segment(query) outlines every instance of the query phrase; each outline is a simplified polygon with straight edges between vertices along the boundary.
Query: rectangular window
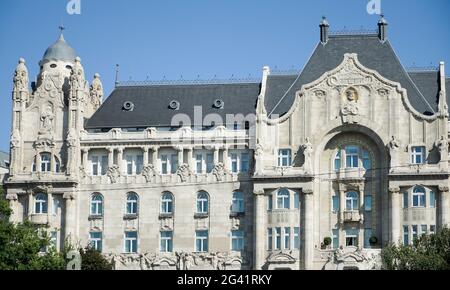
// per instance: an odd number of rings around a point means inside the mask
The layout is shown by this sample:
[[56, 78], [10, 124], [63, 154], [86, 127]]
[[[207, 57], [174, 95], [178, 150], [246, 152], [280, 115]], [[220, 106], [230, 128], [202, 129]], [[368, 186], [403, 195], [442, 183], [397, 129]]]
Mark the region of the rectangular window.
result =
[[203, 155], [201, 154], [197, 154], [196, 157], [196, 173], [203, 173]]
[[196, 252], [208, 252], [208, 231], [202, 230], [198, 231], [196, 231]]
[[51, 170], [51, 155], [49, 154], [42, 154], [41, 157], [41, 172], [50, 172]]
[[276, 227], [275, 230], [275, 250], [281, 250], [281, 227]]
[[249, 166], [249, 154], [247, 153], [242, 153], [241, 156], [241, 172], [248, 172]]
[[290, 249], [290, 227], [285, 227], [284, 230], [284, 249]]
[[358, 168], [358, 162], [359, 148], [356, 146], [346, 146], [346, 167], [349, 168]]
[[430, 191], [430, 206], [431, 208], [435, 208], [436, 206], [436, 199], [434, 191]]
[[418, 226], [416, 225], [412, 225], [412, 236], [413, 242], [415, 242], [418, 236]]
[[335, 170], [336, 171], [340, 170], [341, 166], [341, 152], [339, 151], [336, 155], [334, 162], [334, 166]]
[[365, 229], [364, 230], [364, 246], [365, 248], [369, 248], [371, 247], [370, 243], [370, 239], [372, 236], [372, 230], [371, 228], [367, 228]]
[[136, 158], [136, 164], [135, 173], [138, 175], [140, 175], [142, 172], [144, 160], [143, 155], [137, 155]]
[[421, 225], [421, 235], [425, 234], [429, 234], [428, 233], [427, 225]]
[[273, 237], [273, 233], [272, 228], [269, 228], [267, 229], [268, 235], [267, 234], [268, 239], [267, 248], [269, 251], [272, 250]]
[[299, 209], [300, 203], [299, 198], [299, 194], [300, 193], [296, 192], [294, 194], [294, 207], [295, 209]]
[[90, 232], [90, 234], [89, 243], [92, 248], [100, 252], [102, 252], [102, 232]]
[[160, 233], [161, 237], [160, 244], [160, 251], [163, 252], [172, 252], [173, 250], [173, 232], [171, 231], [161, 231]]
[[92, 175], [94, 176], [98, 176], [99, 174], [98, 156], [93, 156], [91, 157], [92, 167]]
[[406, 225], [404, 225], [403, 228], [403, 243], [404, 245], [408, 245], [409, 243], [409, 227]]
[[54, 248], [55, 249], [57, 249], [57, 231], [52, 231], [50, 234], [50, 246]]
[[333, 249], [338, 249], [339, 247], [339, 229], [333, 229], [332, 232], [332, 239]]
[[415, 147], [411, 147], [411, 163], [414, 164], [424, 164], [425, 162], [425, 147], [419, 146], [413, 146]]
[[178, 169], [178, 155], [176, 154], [172, 154], [171, 157], [171, 173], [174, 174], [175, 174]]
[[125, 253], [137, 253], [138, 242], [137, 239], [137, 232], [135, 231], [131, 232], [126, 232], [125, 235]]
[[436, 229], [435, 225], [430, 225], [430, 234], [435, 234], [436, 233]]
[[166, 155], [161, 155], [161, 173], [164, 174], [168, 174], [168, 156]]
[[231, 243], [232, 251], [240, 251], [244, 250], [244, 232], [241, 230], [233, 230], [231, 233]]
[[133, 173], [133, 157], [130, 155], [126, 155], [125, 159], [126, 161], [126, 171], [127, 175], [132, 175]]
[[52, 212], [55, 217], [58, 213], [58, 209], [62, 208], [61, 207], [60, 201], [57, 197], [53, 197], [53, 208]]
[[272, 195], [268, 195], [267, 198], [267, 207], [269, 211], [273, 209], [273, 197]]
[[212, 154], [207, 154], [206, 159], [207, 160], [206, 169], [207, 173], [211, 173], [213, 171], [214, 167], [214, 155]]
[[408, 192], [404, 192], [403, 195], [403, 208], [408, 208]]
[[233, 173], [238, 173], [238, 163], [237, 154], [233, 153], [232, 155], [231, 153], [231, 168]]
[[335, 214], [336, 213], [339, 211], [339, 196], [335, 196], [337, 195], [333, 196], [332, 197], [332, 210]]
[[346, 246], [353, 246], [357, 247], [358, 245], [358, 230], [350, 229], [345, 231], [346, 233]]
[[294, 227], [294, 249], [300, 249], [300, 228], [298, 227]]
[[101, 175], [103, 175], [103, 176], [107, 174], [108, 166], [108, 161], [109, 163], [108, 156], [101, 156]]
[[372, 211], [372, 196], [365, 196], [364, 199], [364, 208], [366, 212], [368, 212]]
[[278, 166], [283, 167], [290, 167], [291, 165], [291, 150], [289, 149], [280, 149], [278, 153]]

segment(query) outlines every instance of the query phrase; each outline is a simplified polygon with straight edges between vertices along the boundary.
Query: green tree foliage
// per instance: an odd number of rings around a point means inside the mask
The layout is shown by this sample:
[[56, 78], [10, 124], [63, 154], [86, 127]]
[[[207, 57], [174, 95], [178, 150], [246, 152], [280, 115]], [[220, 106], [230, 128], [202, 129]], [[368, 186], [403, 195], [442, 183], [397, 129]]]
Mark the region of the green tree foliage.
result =
[[84, 249], [80, 249], [80, 253], [82, 261], [81, 268], [83, 270], [112, 270], [113, 268], [113, 264], [107, 260], [105, 258], [100, 252], [96, 250], [91, 247], [88, 246]]
[[416, 240], [413, 245], [399, 245], [391, 244], [383, 249], [382, 254], [383, 265], [385, 269], [390, 270], [450, 270], [450, 229], [444, 228], [436, 234], [427, 235], [423, 235]]

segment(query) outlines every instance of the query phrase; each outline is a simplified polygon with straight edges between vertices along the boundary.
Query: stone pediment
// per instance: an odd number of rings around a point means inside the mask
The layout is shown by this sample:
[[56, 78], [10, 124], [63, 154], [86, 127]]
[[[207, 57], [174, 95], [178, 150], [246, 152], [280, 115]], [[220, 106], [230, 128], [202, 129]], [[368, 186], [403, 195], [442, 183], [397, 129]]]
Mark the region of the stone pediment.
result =
[[267, 259], [269, 263], [280, 263], [284, 264], [289, 263], [295, 263], [296, 259], [289, 253], [281, 252], [277, 252], [279, 253], [272, 253]]

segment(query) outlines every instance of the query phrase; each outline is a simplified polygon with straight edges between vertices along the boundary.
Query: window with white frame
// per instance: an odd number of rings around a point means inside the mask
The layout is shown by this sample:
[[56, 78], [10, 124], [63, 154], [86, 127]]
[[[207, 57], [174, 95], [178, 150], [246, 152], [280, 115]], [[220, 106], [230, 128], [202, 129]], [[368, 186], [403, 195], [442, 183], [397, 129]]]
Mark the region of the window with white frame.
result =
[[238, 191], [237, 191], [233, 193], [232, 202], [232, 212], [235, 213], [242, 213], [245, 211], [244, 200], [244, 196], [242, 192]]
[[278, 152], [278, 166], [281, 167], [290, 167], [292, 162], [291, 159], [291, 149], [280, 149]]
[[93, 176], [106, 175], [108, 168], [108, 156], [106, 155], [91, 155], [90, 159], [91, 163], [91, 173]]
[[209, 210], [209, 197], [207, 193], [203, 191], [202, 191], [197, 194], [197, 214], [208, 214]]
[[206, 230], [198, 230], [197, 232], [196, 230], [196, 235], [195, 239], [196, 245], [196, 252], [208, 252], [208, 231]]
[[168, 155], [164, 154], [162, 155], [161, 156], [161, 173], [164, 174], [168, 174], [169, 172], [169, 160]]
[[173, 231], [161, 231], [160, 234], [160, 239], [161, 237], [160, 244], [160, 251], [163, 252], [170, 253], [168, 252], [173, 252]]
[[403, 243], [404, 245], [408, 245], [409, 243], [409, 227], [406, 225], [404, 225], [403, 228]]
[[269, 251], [272, 250], [273, 246], [273, 232], [272, 228], [268, 228], [267, 231], [268, 234], [267, 235], [268, 238], [267, 243], [267, 248]]
[[415, 186], [417, 187], [414, 187], [412, 195], [412, 202], [413, 202], [412, 206], [415, 207], [425, 207], [426, 197], [426, 191], [424, 187], [420, 186]]
[[178, 155], [176, 154], [172, 154], [171, 157], [171, 168], [170, 172], [173, 174], [175, 174], [178, 168]]
[[238, 173], [238, 155], [236, 153], [232, 153], [230, 156], [231, 161], [231, 165], [232, 173]]
[[92, 195], [91, 202], [91, 210], [90, 214], [94, 216], [99, 216], [103, 215], [103, 198], [101, 194], [96, 193]]
[[164, 174], [175, 174], [178, 168], [178, 154], [162, 154], [161, 157], [161, 173]]
[[290, 195], [288, 190], [286, 189], [279, 189], [277, 193], [277, 209], [289, 209], [290, 207]]
[[138, 197], [136, 193], [129, 193], [127, 194], [126, 207], [126, 214], [129, 215], [136, 215], [138, 212]]
[[344, 232], [346, 233], [345, 239], [346, 237], [346, 246], [358, 246], [358, 230], [352, 229], [348, 229]]
[[51, 154], [47, 153], [43, 153], [40, 155], [41, 159], [41, 172], [50, 172], [52, 171], [51, 166]]
[[335, 171], [336, 171], [340, 170], [341, 166], [341, 151], [339, 150], [336, 155], [334, 161], [334, 165]]
[[414, 146], [412, 147], [411, 148], [411, 163], [414, 164], [424, 164], [425, 162], [425, 151], [426, 151], [424, 146]]
[[290, 234], [291, 228], [289, 227], [284, 227], [284, 249], [288, 250], [289, 248], [290, 250], [290, 246], [291, 232]]
[[244, 232], [241, 230], [233, 230], [231, 233], [231, 250], [234, 251], [240, 251], [244, 250]]
[[35, 197], [35, 202], [34, 213], [37, 214], [47, 214], [48, 208], [48, 199], [47, 195], [42, 193], [38, 193]]
[[124, 159], [126, 167], [126, 172], [124, 172], [128, 175], [138, 175], [142, 173], [144, 159], [142, 154], [126, 154]]
[[102, 232], [90, 232], [89, 243], [89, 244], [91, 247], [99, 252], [102, 252]]
[[200, 174], [203, 173], [203, 161], [204, 163], [203, 155], [201, 154], [196, 154], [196, 173]]
[[349, 211], [354, 211], [358, 210], [359, 206], [358, 201], [358, 193], [353, 191], [351, 191], [346, 193], [346, 210]]
[[281, 227], [276, 227], [275, 230], [275, 250], [281, 250]]
[[300, 249], [300, 227], [294, 227], [294, 249]]
[[138, 247], [138, 235], [136, 231], [131, 231], [129, 232], [125, 232], [125, 253], [137, 253]]
[[435, 208], [436, 206], [436, 197], [434, 191], [430, 191], [429, 205], [431, 208]]
[[249, 153], [241, 153], [241, 161], [240, 159], [241, 164], [240, 168], [241, 172], [248, 172], [249, 168]]
[[[334, 158], [334, 167], [335, 171], [339, 171], [341, 167], [350, 168], [358, 168], [361, 166], [367, 170], [372, 169], [372, 162], [370, 154], [368, 150], [361, 146], [355, 145], [347, 145], [342, 148], [344, 149], [339, 149]], [[343, 153], [345, 153], [345, 160], [343, 160]], [[342, 166], [342, 162], [344, 162], [344, 166]]]
[[421, 225], [421, 235], [428, 234], [428, 229], [427, 225]]
[[61, 208], [61, 206], [60, 199], [58, 197], [54, 196], [53, 199], [53, 206], [52, 213], [54, 216], [58, 215], [58, 210], [62, 209]]
[[359, 147], [357, 146], [350, 145], [345, 147], [346, 159], [346, 167], [349, 168], [358, 168], [359, 166], [358, 162], [359, 158]]
[[339, 212], [339, 196], [335, 195], [333, 196], [332, 197], [332, 209], [333, 213], [335, 213]]
[[436, 226], [434, 225], [430, 225], [430, 234], [435, 234], [436, 232]]
[[333, 249], [335, 249], [339, 248], [339, 229], [333, 229], [332, 232], [332, 241]]
[[417, 239], [418, 235], [418, 225], [412, 225], [412, 240], [414, 243]]
[[206, 171], [207, 173], [211, 173], [213, 171], [214, 167], [214, 155], [210, 153], [209, 152], [206, 156]]
[[173, 212], [173, 195], [169, 192], [164, 192], [161, 197], [161, 213], [164, 214], [172, 214]]

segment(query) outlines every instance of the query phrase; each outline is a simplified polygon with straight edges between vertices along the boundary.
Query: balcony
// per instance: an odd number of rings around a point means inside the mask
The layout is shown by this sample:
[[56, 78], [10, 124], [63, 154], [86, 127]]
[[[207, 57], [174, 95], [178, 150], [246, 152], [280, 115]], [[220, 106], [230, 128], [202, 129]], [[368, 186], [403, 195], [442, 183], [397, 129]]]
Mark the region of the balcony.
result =
[[359, 168], [341, 168], [341, 169], [337, 171], [337, 179], [340, 180], [359, 180], [364, 179], [365, 173], [366, 173], [366, 169], [362, 167], [357, 167]]
[[343, 221], [346, 222], [359, 222], [361, 219], [361, 217], [358, 211], [344, 211], [343, 217]]
[[37, 225], [47, 225], [49, 222], [48, 215], [46, 214], [32, 214], [30, 217], [30, 222]]

